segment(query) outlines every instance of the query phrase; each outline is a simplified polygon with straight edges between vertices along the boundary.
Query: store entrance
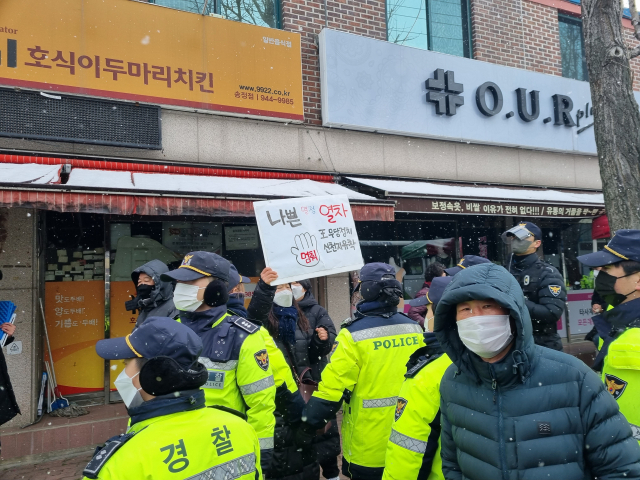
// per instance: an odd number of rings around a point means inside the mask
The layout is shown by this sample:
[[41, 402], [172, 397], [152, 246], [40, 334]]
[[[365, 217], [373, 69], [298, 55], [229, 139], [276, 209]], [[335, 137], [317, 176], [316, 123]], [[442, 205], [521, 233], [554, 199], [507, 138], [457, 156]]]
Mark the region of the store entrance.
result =
[[121, 400], [113, 382], [124, 368], [123, 361], [104, 361], [95, 354], [95, 344], [99, 339], [126, 336], [134, 329], [139, 312], [126, 309], [125, 303], [136, 296], [136, 286], [132, 280], [132, 272], [152, 260], [159, 260], [172, 269], [178, 267], [185, 254], [191, 251], [202, 250], [220, 254], [234, 263], [241, 274], [250, 278], [253, 283], [245, 285], [247, 293], [245, 303], [249, 302], [260, 272], [265, 266], [256, 225], [244, 219], [230, 219], [151, 217], [126, 217], [91, 214], [45, 212], [45, 314], [55, 362], [56, 375], [63, 395], [71, 395], [74, 400], [92, 399], [96, 404]]

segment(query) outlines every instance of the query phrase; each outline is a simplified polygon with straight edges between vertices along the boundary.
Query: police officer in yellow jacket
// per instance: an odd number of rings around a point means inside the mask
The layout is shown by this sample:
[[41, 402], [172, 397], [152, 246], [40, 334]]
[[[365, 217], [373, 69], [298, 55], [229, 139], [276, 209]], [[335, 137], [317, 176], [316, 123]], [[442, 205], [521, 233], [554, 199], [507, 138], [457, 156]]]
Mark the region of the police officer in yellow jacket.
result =
[[379, 480], [383, 473], [386, 444], [390, 434], [394, 411], [409, 356], [422, 345], [422, 329], [417, 323], [396, 310], [402, 296], [402, 287], [395, 277], [395, 269], [390, 265], [382, 263], [370, 263], [361, 269], [359, 289], [364, 300], [358, 304], [355, 318], [345, 321], [336, 339], [330, 363], [323, 371], [319, 387], [307, 405], [303, 417], [307, 425], [307, 436], [299, 438], [301, 442], [308, 441], [310, 432], [324, 427], [327, 421], [331, 420], [345, 401], [342, 427], [343, 455], [342, 473], [352, 479]]
[[407, 372], [398, 397], [391, 433], [387, 446], [383, 480], [444, 480], [440, 455], [440, 384], [445, 371], [452, 362], [442, 349], [433, 332], [435, 305], [453, 277], [434, 278], [426, 297], [416, 298], [410, 302], [412, 306], [428, 306], [426, 316], [428, 330], [424, 335], [425, 346], [415, 351], [407, 364]]
[[601, 267], [595, 282], [595, 290], [606, 303], [613, 307], [592, 319], [602, 341], [602, 345], [592, 368], [602, 373], [602, 379], [608, 391], [617, 401], [619, 407], [631, 426], [634, 438], [640, 442], [640, 230], [626, 230], [617, 231], [609, 243], [600, 251], [578, 257], [579, 262], [593, 268]]
[[201, 339], [188, 328], [167, 317], [150, 317], [131, 334], [124, 337], [98, 341], [96, 351], [102, 358], [113, 360], [125, 360], [126, 366], [114, 383], [131, 417], [131, 424], [127, 433], [111, 438], [96, 453], [83, 472], [85, 478], [105, 480], [144, 480], [229, 478], [251, 480], [261, 477], [259, 438], [240, 412], [205, 407], [204, 393], [200, 388], [208, 379], [206, 368], [197, 361], [203, 349]]
[[230, 262], [214, 253], [198, 251], [187, 254], [179, 268], [165, 274], [160, 278], [178, 281], [174, 293], [174, 303], [181, 312], [179, 321], [195, 332], [203, 341], [203, 352], [200, 360], [207, 368], [210, 376], [204, 386], [205, 400], [208, 406], [221, 405], [247, 414], [249, 423], [258, 435], [261, 448], [262, 469], [267, 477], [274, 444], [274, 426], [275, 392], [274, 379], [265, 342], [257, 326], [240, 317], [228, 314], [227, 309]]

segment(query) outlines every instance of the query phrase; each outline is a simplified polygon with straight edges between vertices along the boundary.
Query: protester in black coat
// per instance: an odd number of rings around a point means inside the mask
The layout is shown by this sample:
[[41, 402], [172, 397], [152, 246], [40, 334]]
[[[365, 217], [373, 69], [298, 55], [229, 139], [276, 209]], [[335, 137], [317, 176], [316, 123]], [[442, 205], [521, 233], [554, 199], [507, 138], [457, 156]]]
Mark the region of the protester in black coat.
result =
[[[295, 299], [309, 321], [311, 328], [325, 327], [329, 334], [329, 346], [334, 344], [336, 336], [336, 329], [326, 309], [319, 305], [312, 292], [311, 282], [307, 279], [291, 283], [291, 288]], [[337, 422], [333, 421], [329, 429], [323, 435], [316, 438], [315, 443], [318, 458], [324, 477], [330, 480], [339, 478], [340, 471], [338, 466], [337, 457], [340, 453], [340, 437]], [[321, 379], [321, 372], [328, 363], [326, 345], [318, 344], [315, 351], [321, 356], [318, 362], [311, 365], [312, 379], [318, 383]], [[317, 337], [313, 337], [313, 343]]]
[[326, 309], [319, 305], [312, 292], [311, 287], [311, 283], [308, 279], [291, 283], [292, 292], [297, 303], [309, 322], [311, 330], [315, 331], [318, 328], [324, 328], [328, 331], [329, 338], [328, 342], [319, 341], [319, 337], [314, 335], [311, 340], [311, 355], [317, 354], [319, 358], [315, 358], [311, 359], [311, 372], [313, 380], [319, 382], [321, 379], [321, 373], [327, 364], [328, 360], [327, 355], [331, 352], [331, 348], [337, 335], [335, 326]]
[[[276, 388], [276, 407], [275, 411], [276, 427], [274, 432], [275, 446], [269, 479], [286, 480], [317, 480], [320, 475], [319, 465], [316, 459], [316, 449], [309, 447], [301, 449], [295, 443], [296, 433], [301, 422], [301, 417], [304, 401], [298, 391], [290, 391], [288, 385], [284, 384]], [[289, 316], [296, 315], [302, 325], [307, 321], [302, 311], [291, 303], [291, 307], [285, 308], [274, 305], [273, 298], [277, 287], [268, 285], [277, 278], [277, 273], [267, 267], [262, 273], [247, 310], [240, 303], [242, 296], [233, 289], [227, 306], [230, 312], [244, 316], [251, 322], [267, 329], [274, 339], [279, 336], [273, 333], [273, 326], [267, 328], [273, 320], [272, 309], [283, 309]], [[293, 350], [294, 344], [285, 349], [282, 342], [278, 340], [275, 344], [282, 353], [294, 376], [298, 376], [298, 370], [292, 366], [290, 358], [295, 357]], [[293, 330], [297, 329], [294, 322]]]
[[[14, 418], [17, 414], [21, 414], [13, 389], [10, 379], [6, 362], [1, 348], [0, 351], [0, 426]], [[4, 323], [0, 328], [5, 333], [10, 335], [5, 344], [6, 347], [15, 341], [13, 335], [16, 329], [15, 324]]]

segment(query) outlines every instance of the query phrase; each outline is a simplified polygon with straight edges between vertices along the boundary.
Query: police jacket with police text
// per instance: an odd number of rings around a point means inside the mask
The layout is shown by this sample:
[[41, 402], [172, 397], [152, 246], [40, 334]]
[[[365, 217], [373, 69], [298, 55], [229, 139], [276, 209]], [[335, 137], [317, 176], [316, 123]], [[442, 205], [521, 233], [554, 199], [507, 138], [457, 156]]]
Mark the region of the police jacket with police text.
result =
[[[303, 415], [309, 425], [318, 428], [324, 427], [325, 421], [331, 419], [345, 400], [342, 428], [343, 454], [348, 471], [358, 478], [378, 478], [382, 474], [386, 449], [398, 395], [406, 372], [406, 364], [411, 354], [423, 345], [422, 330], [418, 324], [404, 315], [391, 312], [397, 308], [384, 307], [359, 314], [360, 319], [345, 321], [336, 339], [330, 362], [322, 373], [322, 380], [309, 402]], [[362, 302], [358, 307], [360, 313], [364, 310]]]
[[234, 414], [214, 408], [205, 408], [202, 390], [191, 390], [157, 397], [131, 410], [132, 424], [126, 434], [110, 438], [83, 471], [84, 478], [106, 480], [163, 480], [206, 479], [231, 478], [243, 480], [263, 479], [260, 464], [260, 448], [256, 433], [244, 419]]
[[247, 414], [249, 423], [257, 432], [262, 449], [272, 449], [275, 423], [273, 415], [275, 407], [275, 383], [265, 342], [257, 326], [240, 317], [228, 315], [226, 305], [199, 312], [181, 312], [180, 321], [201, 337], [204, 348], [199, 361], [209, 370], [209, 379], [203, 387], [207, 405], [222, 405]]
[[[445, 373], [440, 387], [441, 399], [441, 452], [444, 477], [448, 480], [511, 480], [522, 479], [533, 480], [640, 479], [640, 448], [632, 436], [631, 428], [597, 375], [575, 357], [534, 344], [529, 313], [519, 286], [503, 267], [489, 264], [474, 266], [456, 275], [445, 291], [436, 309], [435, 332], [442, 347], [453, 363]], [[470, 299], [493, 299], [509, 311], [515, 329], [513, 345], [505, 357], [497, 363], [487, 363], [464, 346], [458, 334], [456, 323], [456, 305]]]
[[537, 253], [524, 256], [512, 255], [510, 271], [520, 285], [526, 298], [526, 305], [532, 321], [533, 335], [547, 335], [557, 333], [557, 322], [563, 314], [567, 294], [562, 275], [556, 268], [540, 259]]

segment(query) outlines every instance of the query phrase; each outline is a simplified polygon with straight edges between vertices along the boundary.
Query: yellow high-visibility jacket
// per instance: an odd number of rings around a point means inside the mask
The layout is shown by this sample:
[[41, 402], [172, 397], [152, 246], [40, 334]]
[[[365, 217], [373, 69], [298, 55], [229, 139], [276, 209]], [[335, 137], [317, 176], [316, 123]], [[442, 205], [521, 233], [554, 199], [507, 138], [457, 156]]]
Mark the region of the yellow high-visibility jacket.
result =
[[319, 428], [336, 413], [345, 397], [344, 414], [342, 428], [343, 454], [343, 470], [357, 477], [360, 470], [371, 472], [372, 468], [382, 474], [386, 449], [398, 395], [403, 382], [407, 362], [411, 354], [423, 344], [422, 329], [417, 323], [402, 314], [395, 314], [388, 316], [369, 316], [353, 321], [347, 321], [337, 336], [329, 365], [324, 369], [318, 391], [314, 393], [303, 415], [309, 425]]
[[209, 373], [208, 380], [204, 387], [206, 406], [221, 405], [247, 414], [249, 424], [256, 430], [262, 450], [273, 449], [275, 421], [274, 417], [276, 388], [267, 347], [259, 327], [245, 319], [225, 313], [217, 319], [209, 318], [216, 313], [211, 312], [208, 319], [207, 311], [187, 314], [182, 312], [180, 321], [194, 330], [202, 340], [204, 349], [199, 361], [206, 366]]
[[407, 373], [398, 397], [393, 425], [387, 446], [383, 480], [444, 480], [440, 450], [440, 384], [445, 371], [452, 363], [446, 354], [429, 358], [422, 357]]
[[231, 478], [245, 480], [263, 479], [260, 464], [260, 445], [254, 429], [244, 420], [233, 414], [212, 408], [199, 409], [157, 416], [134, 424], [124, 437], [115, 437], [107, 441], [104, 448], [96, 454], [85, 470], [85, 479], [116, 480], [180, 480], [198, 478]]

